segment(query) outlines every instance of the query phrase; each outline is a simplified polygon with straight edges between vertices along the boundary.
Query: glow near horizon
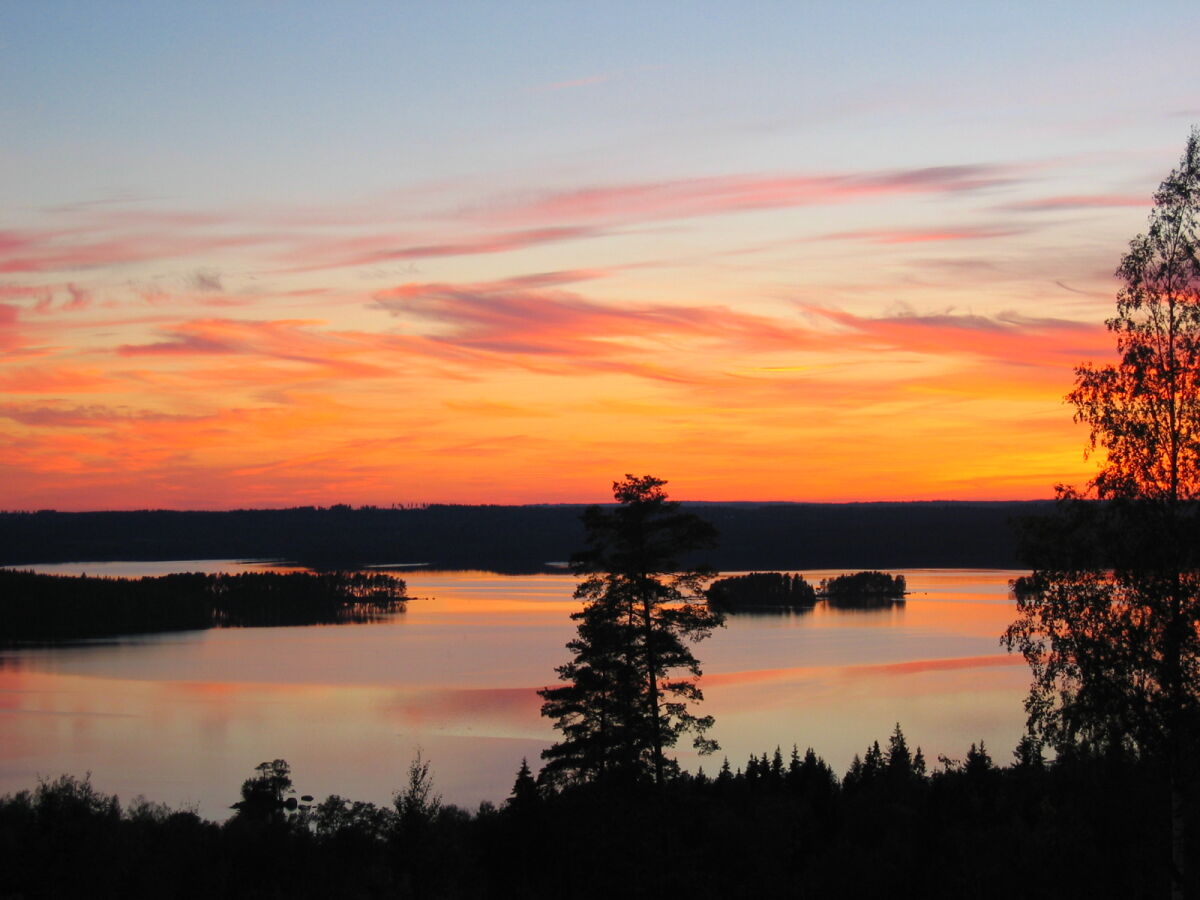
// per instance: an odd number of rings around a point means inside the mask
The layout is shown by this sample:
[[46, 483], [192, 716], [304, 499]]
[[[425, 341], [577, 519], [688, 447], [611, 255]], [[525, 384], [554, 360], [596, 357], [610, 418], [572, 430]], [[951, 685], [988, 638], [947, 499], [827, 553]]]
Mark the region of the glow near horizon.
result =
[[419, 6], [253, 2], [199, 6], [49, 3], [0, 10], [4, 196], [0, 222], [0, 508], [212, 508], [334, 503], [587, 501], [608, 499], [608, 483], [626, 472], [659, 474], [678, 498], [832, 500], [1048, 497], [1057, 482], [1082, 483], [1093, 469], [1063, 398], [1078, 362], [1111, 358], [1112, 272], [1130, 237], [1144, 228], [1153, 190], [1178, 158], [1196, 107], [1200, 61], [1188, 46], [1200, 18], [1192, 5], [1014, 4], [985, 11], [932, 2], [883, 11], [861, 4], [837, 11], [790, 5], [558, 4]]

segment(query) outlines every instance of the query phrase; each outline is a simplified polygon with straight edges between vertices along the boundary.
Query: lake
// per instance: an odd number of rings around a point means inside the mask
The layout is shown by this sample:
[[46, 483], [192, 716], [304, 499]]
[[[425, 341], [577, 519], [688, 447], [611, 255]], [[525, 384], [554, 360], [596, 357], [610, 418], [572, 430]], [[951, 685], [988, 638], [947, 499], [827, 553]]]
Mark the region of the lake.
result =
[[[567, 661], [576, 578], [568, 574], [505, 576], [485, 572], [402, 571], [412, 597], [406, 611], [378, 624], [234, 629], [159, 634], [46, 648], [0, 649], [0, 794], [33, 787], [39, 776], [91, 773], [96, 788], [128, 800], [138, 794], [220, 820], [259, 761], [288, 759], [298, 792], [388, 803], [418, 750], [431, 764], [437, 789], [446, 800], [473, 809], [483, 800], [503, 801], [524, 756], [536, 770], [540, 751], [558, 736], [539, 712], [538, 688], [556, 683], [555, 667]], [[984, 740], [997, 763], [1006, 764], [1024, 726], [1022, 703], [1031, 678], [1021, 657], [1005, 654], [997, 640], [1016, 613], [1007, 585], [1016, 571], [903, 569], [910, 592], [907, 602], [884, 610], [844, 611], [819, 606], [809, 613], [734, 617], [694, 649], [705, 671], [703, 713], [715, 715], [720, 752], [706, 759], [678, 747], [683, 767], [715, 772], [726, 755], [736, 769], [752, 753], [811, 746], [841, 774], [873, 739], [885, 744], [897, 721], [934, 768], [940, 754], [962, 759], [972, 741]], [[149, 575], [175, 571], [244, 571], [265, 566], [218, 560], [159, 563], [96, 563], [35, 566], [38, 571], [72, 574]], [[839, 571], [803, 571], [814, 583]]]

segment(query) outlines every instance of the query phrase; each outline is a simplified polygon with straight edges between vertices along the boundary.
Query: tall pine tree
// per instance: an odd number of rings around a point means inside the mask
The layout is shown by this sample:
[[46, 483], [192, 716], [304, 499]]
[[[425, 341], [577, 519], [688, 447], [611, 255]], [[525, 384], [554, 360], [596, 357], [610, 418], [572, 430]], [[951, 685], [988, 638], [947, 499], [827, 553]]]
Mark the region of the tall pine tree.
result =
[[555, 782], [585, 781], [610, 776], [661, 782], [676, 765], [664, 754], [686, 731], [695, 734], [694, 745], [702, 754], [718, 748], [705, 734], [713, 723], [712, 716], [697, 716], [689, 707], [703, 698], [695, 679], [702, 673], [689, 644], [705, 638], [722, 620], [703, 603], [702, 587], [713, 573], [684, 565], [685, 555], [715, 543], [713, 526], [668, 500], [661, 478], [629, 475], [612, 486], [617, 505], [609, 511], [594, 506], [583, 514], [588, 547], [572, 560], [574, 573], [585, 577], [574, 594], [586, 604], [573, 616], [579, 623], [576, 637], [567, 646], [574, 658], [556, 670], [566, 684], [540, 691], [543, 715], [553, 718], [564, 739], [543, 752], [546, 777]]

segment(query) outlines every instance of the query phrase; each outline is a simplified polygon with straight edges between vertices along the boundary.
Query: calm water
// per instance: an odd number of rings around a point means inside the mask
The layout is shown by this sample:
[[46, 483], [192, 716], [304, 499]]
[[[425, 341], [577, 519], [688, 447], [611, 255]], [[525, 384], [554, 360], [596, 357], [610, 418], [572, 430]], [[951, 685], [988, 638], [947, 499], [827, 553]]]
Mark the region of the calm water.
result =
[[[554, 667], [567, 660], [575, 579], [569, 575], [505, 576], [474, 572], [437, 573], [405, 572], [412, 598], [406, 612], [380, 624], [186, 632], [46, 649], [0, 650], [0, 794], [31, 787], [39, 776], [91, 772], [96, 787], [128, 799], [138, 794], [174, 805], [193, 804], [207, 817], [221, 818], [258, 761], [283, 757], [291, 763], [299, 792], [388, 802], [418, 748], [432, 764], [437, 787], [445, 799], [469, 807], [506, 797], [523, 756], [533, 764], [556, 734], [539, 715], [538, 688], [555, 682]], [[739, 767], [751, 752], [811, 745], [840, 772], [875, 738], [883, 743], [898, 720], [932, 765], [939, 754], [962, 758], [971, 742], [984, 739], [998, 762], [1006, 762], [1021, 732], [1028, 673], [1022, 661], [1002, 653], [997, 637], [1015, 615], [1007, 584], [1017, 571], [904, 570], [911, 593], [907, 603], [885, 611], [853, 612], [827, 610], [773, 617], [735, 617], [695, 649], [704, 667], [705, 712], [713, 714], [722, 751], [710, 760], [679, 752], [685, 767], [714, 771], [725, 754]], [[178, 563], [95, 563], [37, 567], [44, 572], [145, 575], [173, 571], [240, 571], [247, 567], [229, 560]], [[838, 572], [804, 572], [811, 582]]]

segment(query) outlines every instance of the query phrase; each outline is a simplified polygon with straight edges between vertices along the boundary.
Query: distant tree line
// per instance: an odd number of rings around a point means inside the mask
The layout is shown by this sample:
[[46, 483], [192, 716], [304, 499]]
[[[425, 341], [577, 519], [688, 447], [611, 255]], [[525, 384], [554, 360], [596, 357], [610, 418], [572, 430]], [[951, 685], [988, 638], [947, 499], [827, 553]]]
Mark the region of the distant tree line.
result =
[[[125, 806], [87, 780], [64, 776], [0, 799], [0, 844], [7, 860], [0, 870], [0, 896], [32, 899], [61, 897], [302, 898], [591, 898], [868, 897], [1001, 900], [1062, 897], [1125, 898], [1163, 896], [1169, 881], [1168, 862], [1160, 850], [1167, 828], [1160, 810], [1169, 802], [1166, 782], [1131, 753], [1075, 751], [1047, 762], [1024, 740], [1008, 766], [997, 766], [982, 743], [972, 745], [963, 761], [942, 757], [929, 766], [898, 727], [885, 743], [873, 742], [840, 779], [813, 750], [755, 754], [735, 768], [726, 761], [712, 774], [677, 772], [661, 783], [599, 780], [555, 787], [521, 765], [510, 797], [498, 807], [487, 801], [472, 812], [442, 801], [434, 788], [430, 764], [418, 756], [390, 806], [330, 796], [319, 802], [294, 794], [291, 771], [284, 759], [263, 763], [243, 786], [234, 816], [222, 824], [203, 820], [194, 812], [137, 799]], [[1198, 810], [1193, 799], [1185, 813], [1194, 822]]]
[[[417, 509], [335, 506], [271, 510], [80, 512], [0, 512], [0, 565], [88, 560], [282, 559], [315, 568], [348, 570], [376, 564], [419, 563], [442, 569], [484, 569], [512, 573], [545, 571], [547, 562], [565, 562], [584, 542], [583, 505], [476, 506], [432, 505]], [[927, 567], [1018, 567], [1012, 519], [1050, 511], [1048, 502], [946, 502], [819, 504], [684, 503], [684, 509], [701, 515], [721, 532], [721, 546], [697, 553], [690, 562], [705, 563], [726, 571]]]
[[370, 621], [403, 609], [407, 598], [405, 581], [390, 574], [353, 572], [299, 573], [179, 574], [142, 578], [46, 575], [26, 571], [0, 570], [0, 642], [46, 641], [216, 627], [329, 624]]

